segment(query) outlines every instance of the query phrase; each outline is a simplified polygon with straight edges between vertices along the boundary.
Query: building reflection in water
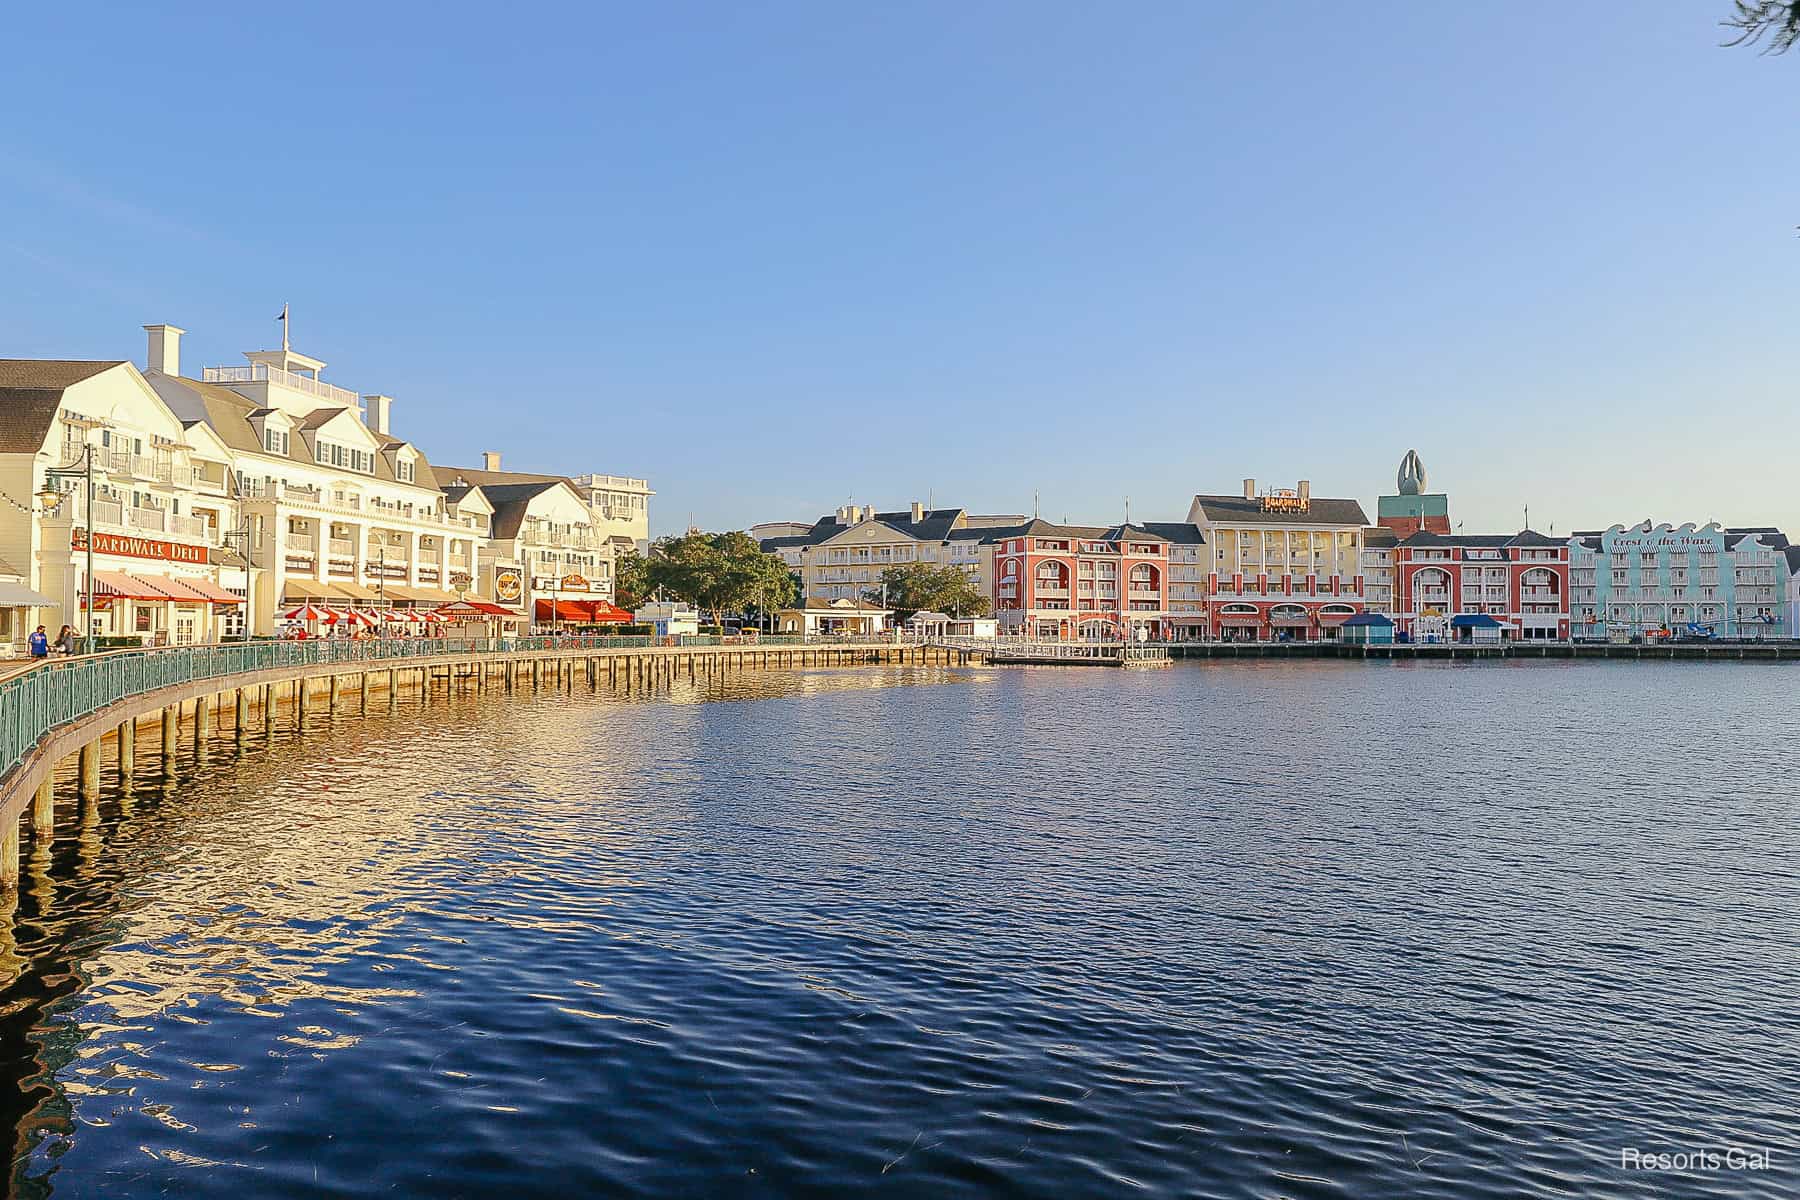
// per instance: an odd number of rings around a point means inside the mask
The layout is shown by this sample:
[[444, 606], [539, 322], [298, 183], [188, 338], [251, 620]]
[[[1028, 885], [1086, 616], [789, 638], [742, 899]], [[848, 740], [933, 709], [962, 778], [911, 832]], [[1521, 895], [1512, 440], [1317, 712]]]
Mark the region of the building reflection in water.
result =
[[[939, 667], [758, 672], [641, 684], [484, 697], [439, 695], [410, 711], [344, 717], [325, 736], [281, 734], [265, 749], [258, 729], [241, 755], [227, 732], [207, 754], [188, 746], [177, 780], [164, 780], [154, 755], [122, 789], [107, 764], [104, 795], [79, 801], [72, 769], [58, 779], [58, 826], [53, 844], [32, 840], [20, 891], [0, 901], [0, 1096], [14, 1131], [13, 1195], [49, 1196], [61, 1161], [89, 1129], [146, 1117], [175, 1132], [198, 1128], [188, 1095], [163, 1091], [157, 1030], [171, 1023], [205, 1026], [218, 1013], [252, 1014], [272, 1022], [266, 1046], [218, 1044], [215, 1062], [186, 1062], [201, 1078], [243, 1070], [250, 1054], [330, 1056], [382, 1031], [383, 1006], [453, 982], [472, 946], [505, 930], [548, 940], [582, 934], [603, 918], [612, 895], [637, 884], [626, 870], [638, 815], [620, 805], [609, 783], [683, 770], [628, 729], [594, 717], [621, 705], [659, 705], [664, 720], [688, 721], [681, 711], [876, 690], [978, 675]], [[545, 854], [601, 860], [579, 914], [532, 902]], [[435, 906], [439, 932], [415, 936], [408, 920], [421, 903]], [[441, 932], [445, 918], [467, 927], [461, 938]], [[249, 1140], [257, 1122], [243, 1113], [239, 1140]], [[487, 897], [458, 912], [457, 895]], [[703, 716], [690, 727], [695, 738], [709, 736]]]

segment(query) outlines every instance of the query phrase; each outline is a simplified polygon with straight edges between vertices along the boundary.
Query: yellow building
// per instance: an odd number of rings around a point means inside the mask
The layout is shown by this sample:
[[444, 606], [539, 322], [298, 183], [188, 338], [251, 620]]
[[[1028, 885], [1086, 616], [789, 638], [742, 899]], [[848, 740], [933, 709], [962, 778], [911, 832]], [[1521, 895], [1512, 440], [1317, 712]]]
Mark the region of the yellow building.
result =
[[1023, 515], [977, 515], [960, 508], [929, 509], [915, 501], [908, 510], [877, 512], [871, 506], [847, 505], [809, 525], [781, 522], [752, 527], [764, 550], [782, 558], [800, 579], [801, 593], [811, 601], [860, 600], [880, 589], [882, 572], [889, 567], [917, 563], [959, 567], [990, 599], [994, 593], [994, 532], [1023, 525]]
[[1245, 479], [1239, 495], [1196, 495], [1188, 516], [1212, 550], [1207, 584], [1211, 635], [1229, 640], [1313, 640], [1334, 638], [1342, 622], [1364, 609], [1362, 557], [1367, 519], [1357, 500], [1313, 497], [1308, 480], [1294, 487], [1258, 491], [1255, 479]]

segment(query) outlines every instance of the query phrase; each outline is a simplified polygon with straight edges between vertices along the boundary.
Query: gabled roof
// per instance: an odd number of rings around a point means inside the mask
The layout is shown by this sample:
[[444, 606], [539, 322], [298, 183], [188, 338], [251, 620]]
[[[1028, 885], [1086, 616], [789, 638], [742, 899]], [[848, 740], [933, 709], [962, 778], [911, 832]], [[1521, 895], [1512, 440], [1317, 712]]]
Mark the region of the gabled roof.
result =
[[1444, 534], [1420, 530], [1397, 542], [1400, 547], [1495, 548], [1536, 547], [1555, 548], [1565, 546], [1567, 540], [1554, 538], [1527, 529], [1515, 534], [1479, 535]]
[[1206, 540], [1201, 530], [1190, 522], [1145, 522], [1144, 528], [1174, 544], [1196, 545], [1205, 544]]
[[[958, 522], [967, 516], [961, 508], [926, 510], [921, 520], [914, 521], [910, 510], [874, 513], [871, 519], [892, 530], [895, 534], [912, 540], [942, 542], [950, 540], [952, 533], [957, 531]], [[840, 523], [833, 513], [819, 518], [805, 534], [765, 539], [762, 544], [765, 550], [778, 546], [818, 545], [869, 522]]]
[[1054, 537], [1081, 540], [1112, 541], [1130, 540], [1137, 541], [1169, 541], [1173, 539], [1141, 524], [1102, 526], [1062, 524], [1053, 523], [1039, 518], [1008, 529], [996, 529], [991, 532], [998, 538], [1013, 536]]
[[564, 485], [573, 486], [563, 477], [551, 477], [545, 480], [496, 484], [480, 484], [480, 491], [493, 507], [492, 536], [496, 539], [509, 539], [517, 536], [528, 514], [531, 501], [541, 495]]
[[123, 361], [0, 359], [0, 453], [35, 453], [41, 449], [54, 423], [64, 389], [113, 368], [124, 365]]
[[[235, 451], [271, 458], [281, 458], [267, 450], [253, 420], [277, 411], [259, 405], [229, 388], [184, 377], [152, 372], [144, 378], [171, 409], [186, 421], [197, 417], [204, 420], [222, 442]], [[414, 466], [414, 479], [409, 483], [398, 480], [388, 454], [376, 454], [373, 479], [437, 491], [438, 481], [426, 457], [420, 452]], [[318, 468], [305, 443], [304, 436], [290, 439], [286, 460]], [[347, 408], [321, 408], [305, 417], [302, 430], [314, 429], [342, 413], [351, 411]], [[378, 441], [384, 436], [370, 432]]]
[[321, 427], [349, 410], [343, 406], [323, 407], [312, 411], [298, 422], [298, 427], [302, 429], [313, 430]]
[[124, 360], [66, 360], [0, 359], [0, 389], [63, 390], [102, 372], [124, 364]]
[[[1790, 544], [1789, 539], [1779, 528], [1768, 526], [1728, 527], [1720, 530], [1724, 548], [1731, 551], [1747, 537], [1754, 537], [1773, 550], [1785, 550]], [[1628, 526], [1614, 526], [1628, 533], [1657, 532], [1679, 533], [1683, 531], [1700, 532], [1719, 528], [1712, 523], [1702, 526], [1675, 526], [1653, 525], [1646, 521]], [[1569, 538], [1590, 550], [1602, 549], [1602, 539], [1610, 530], [1574, 531]]]
[[1367, 517], [1359, 502], [1353, 499], [1311, 498], [1306, 512], [1264, 512], [1261, 499], [1246, 499], [1241, 495], [1196, 495], [1194, 502], [1210, 522], [1239, 524], [1368, 526]]

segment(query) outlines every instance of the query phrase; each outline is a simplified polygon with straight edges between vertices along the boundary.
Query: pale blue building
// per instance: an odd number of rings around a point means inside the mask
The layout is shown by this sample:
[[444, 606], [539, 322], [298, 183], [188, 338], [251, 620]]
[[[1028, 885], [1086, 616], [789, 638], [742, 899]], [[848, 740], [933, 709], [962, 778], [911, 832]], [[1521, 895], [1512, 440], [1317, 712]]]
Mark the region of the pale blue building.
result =
[[1714, 637], [1758, 639], [1793, 636], [1786, 609], [1788, 538], [1773, 527], [1723, 528], [1716, 524], [1674, 526], [1646, 521], [1637, 525], [1575, 534], [1571, 540], [1570, 595], [1572, 635], [1578, 639], [1605, 640], [1622, 636], [1693, 635], [1706, 630]]

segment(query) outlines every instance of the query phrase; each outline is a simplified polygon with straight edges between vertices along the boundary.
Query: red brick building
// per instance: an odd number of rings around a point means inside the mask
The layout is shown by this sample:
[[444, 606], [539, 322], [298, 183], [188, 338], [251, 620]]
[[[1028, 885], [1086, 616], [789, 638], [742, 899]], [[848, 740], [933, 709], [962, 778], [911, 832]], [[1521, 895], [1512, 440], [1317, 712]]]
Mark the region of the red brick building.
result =
[[1488, 615], [1500, 623], [1504, 639], [1559, 640], [1569, 637], [1569, 544], [1528, 530], [1515, 535], [1449, 535], [1420, 531], [1398, 542], [1393, 551], [1394, 595], [1392, 615], [1399, 629], [1416, 640], [1449, 640], [1461, 635], [1456, 618]]
[[1036, 519], [1015, 529], [995, 531], [994, 609], [1002, 631], [1055, 640], [1108, 640], [1164, 637], [1169, 571], [1169, 539], [1137, 525], [1104, 527], [1059, 525]]

